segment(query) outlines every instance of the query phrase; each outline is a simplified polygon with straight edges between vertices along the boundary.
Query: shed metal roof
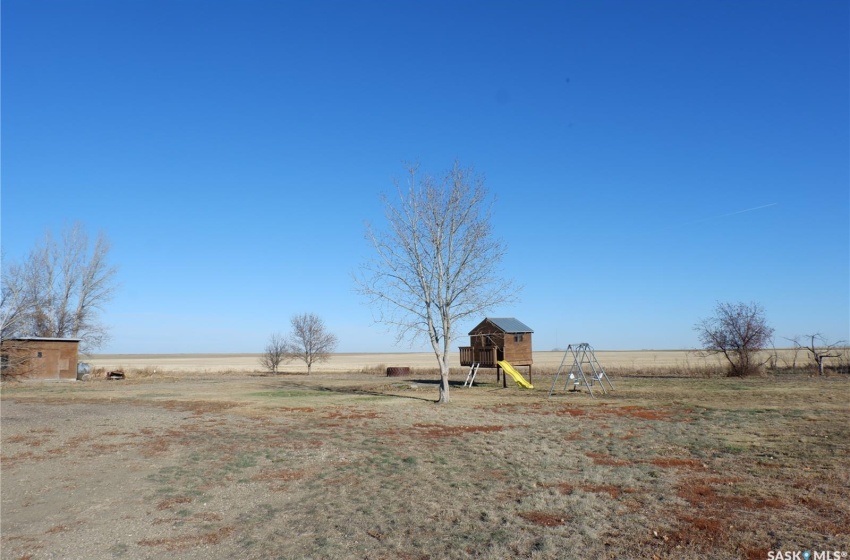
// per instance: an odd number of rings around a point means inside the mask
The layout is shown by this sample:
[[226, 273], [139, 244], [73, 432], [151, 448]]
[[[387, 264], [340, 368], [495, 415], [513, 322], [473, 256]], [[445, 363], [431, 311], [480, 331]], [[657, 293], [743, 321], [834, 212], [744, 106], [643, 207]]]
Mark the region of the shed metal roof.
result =
[[63, 342], [79, 342], [82, 340], [79, 338], [70, 338], [48, 337], [32, 337], [25, 336], [21, 337], [9, 337], [2, 340], [17, 341], [40, 341]]
[[[495, 318], [489, 317], [484, 320], [489, 321], [505, 332], [508, 333], [533, 333], [532, 329], [520, 321], [513, 317], [503, 318]], [[472, 332], [468, 333], [472, 335]]]

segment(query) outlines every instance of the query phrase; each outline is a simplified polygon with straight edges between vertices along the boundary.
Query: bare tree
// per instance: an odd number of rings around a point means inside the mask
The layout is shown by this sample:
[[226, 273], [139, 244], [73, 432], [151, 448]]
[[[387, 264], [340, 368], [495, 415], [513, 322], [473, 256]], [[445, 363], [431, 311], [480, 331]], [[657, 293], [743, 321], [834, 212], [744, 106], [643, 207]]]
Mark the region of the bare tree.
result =
[[32, 308], [32, 303], [26, 295], [23, 284], [23, 277], [17, 265], [13, 264], [7, 267], [0, 278], [0, 339], [5, 340], [15, 336], [22, 331], [23, 324], [31, 312]]
[[[820, 376], [824, 376], [824, 360], [831, 358], [841, 358], [842, 354], [841, 350], [847, 345], [847, 341], [839, 341], [830, 343], [820, 332], [813, 334], [808, 334], [801, 336], [796, 336], [791, 339], [794, 343], [795, 347], [804, 349], [808, 351], [818, 370]], [[801, 338], [808, 341], [804, 344], [800, 342]]]
[[364, 263], [355, 279], [359, 290], [379, 311], [378, 320], [396, 329], [397, 340], [427, 338], [440, 367], [439, 403], [449, 403], [449, 355], [456, 322], [504, 303], [514, 301], [516, 291], [510, 282], [499, 277], [497, 267], [505, 253], [505, 244], [493, 236], [491, 225], [491, 201], [488, 197], [483, 176], [455, 162], [452, 168], [440, 178], [418, 173], [418, 166], [409, 167], [407, 185], [396, 183], [397, 201], [382, 195], [387, 228], [377, 231], [367, 224], [367, 238], [376, 250], [376, 257]]
[[768, 367], [769, 370], [776, 371], [778, 370], [780, 357], [773, 338], [771, 338], [770, 342], [771, 352], [767, 361]]
[[4, 380], [13, 379], [27, 374], [30, 369], [28, 355], [24, 350], [22, 343], [14, 338], [20, 330], [23, 322], [30, 310], [30, 303], [25, 297], [20, 275], [17, 270], [17, 265], [8, 265], [0, 278], [0, 376]]
[[0, 377], [4, 380], [15, 380], [19, 378], [26, 377], [38, 371], [38, 366], [32, 359], [31, 353], [25, 341], [17, 338], [5, 338], [0, 341]]
[[307, 371], [309, 375], [313, 364], [327, 361], [337, 346], [337, 337], [327, 330], [322, 319], [311, 312], [292, 316], [290, 321], [292, 329], [286, 341], [287, 358], [296, 358], [304, 361], [307, 366]]
[[797, 372], [797, 362], [799, 358], [799, 354], [803, 347], [801, 343], [801, 337], [798, 335], [794, 335], [796, 336], [790, 338], [784, 337], [785, 339], [792, 343], [792, 347], [791, 360], [790, 365], [787, 359], [782, 360], [785, 362], [786, 366], [790, 367], [792, 372]]
[[26, 352], [24, 352], [20, 342], [14, 339], [23, 321], [29, 310], [29, 305], [24, 296], [24, 292], [20, 282], [20, 276], [16, 270], [16, 266], [12, 265], [5, 270], [0, 279], [0, 377], [5, 380], [15, 378], [26, 373], [28, 369], [28, 361]]
[[704, 350], [711, 354], [722, 354], [729, 363], [729, 375], [734, 376], [745, 376], [756, 372], [763, 364], [757, 361], [757, 353], [769, 343], [774, 331], [767, 323], [762, 306], [756, 303], [726, 303], [718, 302], [713, 316], [697, 323], [694, 328], [697, 331]]
[[98, 348], [109, 338], [106, 328], [99, 320], [99, 313], [114, 294], [117, 268], [108, 264], [110, 245], [105, 235], [100, 233], [92, 246], [82, 224], [77, 223], [63, 231], [61, 243], [57, 242], [48, 229], [42, 243], [36, 246], [22, 263], [14, 263], [8, 266], [3, 275], [4, 305], [6, 304], [6, 294], [16, 294], [4, 314], [3, 337], [22, 336], [68, 337], [81, 339], [81, 351], [88, 352]]
[[280, 333], [273, 333], [269, 338], [264, 351], [259, 360], [261, 366], [271, 372], [277, 374], [279, 366], [288, 358], [287, 349], [287, 341]]

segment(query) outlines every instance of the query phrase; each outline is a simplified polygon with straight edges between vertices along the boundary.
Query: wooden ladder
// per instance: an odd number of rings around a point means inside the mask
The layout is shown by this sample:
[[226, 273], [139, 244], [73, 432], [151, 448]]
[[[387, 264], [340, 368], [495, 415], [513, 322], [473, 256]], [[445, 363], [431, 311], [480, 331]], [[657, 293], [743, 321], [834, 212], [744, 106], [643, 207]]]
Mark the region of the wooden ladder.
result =
[[471, 364], [465, 383], [464, 381], [464, 387], [472, 387], [475, 377], [480, 366], [480, 362], [475, 362]]

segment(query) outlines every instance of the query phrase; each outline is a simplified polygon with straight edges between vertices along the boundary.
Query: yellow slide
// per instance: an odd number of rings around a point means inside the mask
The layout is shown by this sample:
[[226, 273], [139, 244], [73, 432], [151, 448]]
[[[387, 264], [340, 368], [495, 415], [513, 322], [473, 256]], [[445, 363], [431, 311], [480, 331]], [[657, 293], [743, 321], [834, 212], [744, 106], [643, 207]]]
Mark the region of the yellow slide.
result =
[[505, 361], [499, 361], [498, 364], [503, 370], [506, 374], [510, 376], [519, 386], [529, 389], [533, 389], [533, 385], [527, 381], [525, 379], [509, 362]]

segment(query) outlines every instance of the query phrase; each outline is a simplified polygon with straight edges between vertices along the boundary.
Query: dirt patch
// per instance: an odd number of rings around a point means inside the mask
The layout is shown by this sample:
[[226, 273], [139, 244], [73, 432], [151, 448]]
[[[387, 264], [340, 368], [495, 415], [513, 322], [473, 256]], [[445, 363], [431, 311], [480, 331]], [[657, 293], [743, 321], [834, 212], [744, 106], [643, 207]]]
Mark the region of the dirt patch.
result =
[[237, 403], [229, 402], [201, 401], [166, 401], [160, 405], [171, 410], [189, 411], [198, 416], [206, 414], [219, 414], [233, 407], [238, 406]]
[[610, 484], [584, 484], [579, 487], [584, 491], [592, 493], [606, 493], [613, 499], [618, 499], [622, 493], [626, 493], [631, 494], [636, 492], [637, 490], [633, 488], [626, 487]]
[[267, 481], [286, 482], [304, 478], [306, 475], [306, 471], [284, 470], [279, 470], [277, 471], [266, 471], [252, 477], [252, 480], [259, 481]]
[[623, 416], [645, 420], [662, 421], [668, 421], [678, 414], [669, 410], [656, 410], [635, 406], [624, 406], [620, 407], [607, 409], [606, 413], [618, 416]]
[[594, 464], [598, 465], [615, 466], [630, 466], [634, 462], [622, 459], [618, 459], [606, 454], [595, 452], [586, 452], [585, 454], [588, 458], [592, 459]]
[[776, 497], [760, 498], [753, 498], [749, 496], [739, 495], [719, 494], [712, 485], [703, 483], [696, 480], [687, 480], [680, 483], [677, 495], [687, 501], [692, 507], [711, 511], [716, 510], [720, 511], [736, 509], [741, 510], [752, 510], [769, 508], [780, 509], [787, 505], [785, 501]]
[[678, 458], [673, 458], [659, 457], [648, 461], [649, 464], [663, 468], [680, 468], [692, 470], [704, 470], [706, 466], [702, 461], [694, 459]]
[[555, 411], [554, 414], [557, 416], [563, 416], [580, 417], [588, 415], [588, 411], [586, 409], [578, 408], [562, 408]]
[[231, 527], [224, 527], [217, 530], [197, 535], [185, 535], [167, 538], [151, 539], [145, 539], [138, 541], [138, 545], [150, 547], [162, 547], [169, 551], [176, 551], [194, 547], [216, 545], [233, 533], [234, 529]]
[[633, 494], [637, 492], [637, 489], [613, 484], [599, 484], [583, 483], [579, 484], [568, 482], [564, 482], [551, 485], [546, 485], [546, 487], [552, 487], [556, 488], [564, 495], [572, 495], [577, 489], [585, 492], [599, 494], [607, 494], [613, 499], [617, 499], [623, 494]]
[[178, 496], [176, 497], [170, 498], [162, 501], [156, 505], [158, 510], [165, 510], [170, 509], [178, 505], [183, 504], [187, 504], [192, 502], [192, 498], [185, 496]]
[[370, 419], [377, 419], [381, 417], [377, 412], [351, 411], [333, 411], [322, 416], [323, 418], [332, 419], [353, 420]]
[[709, 549], [732, 542], [736, 526], [746, 526], [751, 522], [754, 514], [761, 510], [780, 510], [788, 506], [785, 500], [773, 497], [754, 497], [740, 493], [720, 493], [715, 485], [691, 478], [681, 481], [678, 486], [677, 495], [689, 504], [688, 509], [678, 508], [674, 511], [677, 521], [677, 529], [671, 533], [670, 538], [673, 543], [692, 546], [703, 549]]
[[21, 443], [31, 447], [35, 447], [40, 446], [44, 444], [46, 440], [39, 438], [27, 435], [17, 435], [11, 437], [7, 439], [7, 443]]

